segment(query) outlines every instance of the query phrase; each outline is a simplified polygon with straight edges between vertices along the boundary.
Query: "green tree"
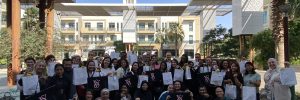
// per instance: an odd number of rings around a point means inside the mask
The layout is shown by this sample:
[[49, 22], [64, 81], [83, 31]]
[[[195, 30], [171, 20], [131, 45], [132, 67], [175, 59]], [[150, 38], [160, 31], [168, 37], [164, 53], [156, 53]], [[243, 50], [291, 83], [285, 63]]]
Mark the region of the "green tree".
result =
[[207, 34], [208, 35], [205, 35], [202, 41], [207, 45], [208, 45], [208, 47], [206, 51], [208, 51], [207, 56], [218, 57], [219, 57], [220, 54], [222, 54], [221, 49], [222, 42], [224, 41], [224, 36], [226, 32], [226, 28], [225, 28], [220, 25], [219, 25], [215, 28], [210, 30]]
[[239, 40], [238, 36], [233, 36], [232, 31], [232, 29], [230, 29], [227, 31], [229, 32], [224, 34], [224, 39], [222, 40], [224, 40], [221, 46], [221, 52], [223, 52], [221, 56], [220, 54], [221, 57], [226, 58], [236, 58], [238, 57], [239, 47]]
[[39, 25], [39, 19], [38, 21], [39, 12], [37, 8], [36, 7], [32, 7], [25, 10], [24, 19], [22, 19], [23, 23], [21, 33], [21, 58], [32, 57], [44, 57], [45, 53], [46, 31], [45, 33], [45, 30], [40, 28]]
[[178, 23], [170, 23], [170, 27], [171, 28], [167, 29], [167, 38], [168, 42], [176, 43], [175, 44], [175, 55], [178, 56], [178, 45], [180, 42], [181, 44], [184, 38], [184, 32], [182, 28], [182, 25]]
[[4, 27], [0, 32], [0, 49], [1, 47], [0, 54], [0, 58], [1, 56], [0, 60], [3, 60], [7, 62], [1, 62], [0, 64], [8, 64], [6, 63], [10, 62], [11, 58], [10, 60], [11, 56], [11, 49], [12, 51], [11, 44], [11, 37], [10, 35]]
[[267, 63], [266, 63], [268, 58], [275, 57], [275, 44], [274, 40], [272, 36], [272, 31], [268, 29], [269, 30], [265, 30], [253, 36], [253, 41], [252, 39], [251, 44], [252, 48], [254, 48], [256, 52], [256, 57], [255, 55], [254, 59], [256, 63], [257, 64], [261, 67], [263, 67], [263, 69], [267, 69], [268, 67], [267, 68]]
[[114, 41], [113, 45], [116, 47], [115, 50], [115, 51], [122, 52], [120, 51], [125, 51], [125, 49], [126, 49], [124, 44], [123, 41]]
[[159, 43], [160, 45], [159, 55], [162, 56], [163, 55], [162, 52], [163, 48], [163, 44], [164, 44], [168, 42], [166, 35], [166, 33], [167, 29], [163, 28], [164, 29], [158, 29], [158, 30], [155, 34], [156, 39], [155, 37], [155, 43]]

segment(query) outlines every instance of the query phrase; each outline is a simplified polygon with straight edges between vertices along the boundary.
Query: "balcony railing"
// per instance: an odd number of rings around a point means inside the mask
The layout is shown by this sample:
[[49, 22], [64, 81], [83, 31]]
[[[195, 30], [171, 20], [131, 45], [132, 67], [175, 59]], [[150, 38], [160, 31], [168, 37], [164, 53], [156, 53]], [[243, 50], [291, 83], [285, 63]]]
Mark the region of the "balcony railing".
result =
[[87, 31], [103, 31], [104, 30], [103, 27], [93, 27], [89, 28], [85, 28], [89, 30]]
[[141, 31], [155, 31], [155, 28], [139, 28], [136, 30]]
[[152, 41], [137, 41], [138, 43], [143, 44], [152, 44], [156, 42]]
[[60, 29], [63, 31], [74, 31], [76, 29], [74, 27], [70, 27], [68, 28], [64, 27]]
[[110, 28], [107, 30], [111, 31], [115, 31], [117, 29], [115, 28]]

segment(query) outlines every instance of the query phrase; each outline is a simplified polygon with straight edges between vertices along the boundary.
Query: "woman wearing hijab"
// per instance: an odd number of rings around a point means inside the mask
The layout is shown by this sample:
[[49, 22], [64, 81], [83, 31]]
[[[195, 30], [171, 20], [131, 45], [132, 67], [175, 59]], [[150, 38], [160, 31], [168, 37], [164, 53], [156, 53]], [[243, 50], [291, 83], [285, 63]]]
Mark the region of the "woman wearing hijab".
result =
[[264, 76], [265, 86], [266, 91], [267, 95], [267, 99], [270, 100], [287, 100], [291, 98], [291, 95], [290, 90], [288, 86], [285, 86], [281, 85], [280, 78], [280, 69], [277, 64], [276, 59], [272, 58], [269, 58], [268, 60], [268, 64], [269, 68], [265, 74]]

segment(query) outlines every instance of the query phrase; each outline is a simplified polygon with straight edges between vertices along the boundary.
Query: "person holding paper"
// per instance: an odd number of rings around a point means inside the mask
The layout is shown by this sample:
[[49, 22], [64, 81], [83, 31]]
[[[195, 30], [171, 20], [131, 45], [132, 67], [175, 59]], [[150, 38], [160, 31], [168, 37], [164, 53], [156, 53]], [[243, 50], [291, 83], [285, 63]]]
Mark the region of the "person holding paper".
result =
[[134, 96], [134, 100], [154, 100], [153, 96], [150, 89], [150, 84], [146, 81], [142, 81], [140, 89], [135, 92]]
[[120, 69], [119, 67], [116, 71], [116, 73], [118, 78], [121, 78], [126, 77], [126, 76], [129, 71], [129, 62], [125, 59], [120, 59], [119, 62]]
[[239, 68], [240, 68], [238, 63], [237, 62], [233, 62], [231, 65], [230, 71], [226, 73], [225, 77], [224, 78], [224, 83], [227, 84], [235, 85], [237, 86], [236, 90], [237, 88], [236, 92], [237, 90], [236, 94], [237, 92], [237, 99], [240, 100], [241, 98], [241, 88], [243, 84], [244, 81], [243, 78], [242, 74], [240, 72]]
[[201, 58], [201, 54], [200, 53], [196, 53], [195, 56], [195, 62], [200, 62]]
[[183, 54], [180, 59], [180, 61], [178, 65], [182, 67], [184, 67], [184, 65], [188, 63], [189, 59], [188, 61], [188, 56], [185, 54]]
[[246, 70], [245, 65], [246, 62], [248, 62], [245, 56], [242, 56], [241, 59], [240, 63], [239, 61], [240, 71], [243, 75], [244, 74]]
[[71, 57], [72, 61], [72, 65], [73, 63], [72, 67], [75, 66], [73, 67], [78, 67], [82, 66], [82, 64], [81, 57], [78, 55], [74, 55]]
[[264, 80], [266, 84], [265, 85], [266, 95], [268, 99], [269, 100], [287, 100], [291, 98], [291, 95], [290, 90], [288, 86], [285, 86], [281, 85], [280, 78], [280, 68], [278, 67], [276, 59], [272, 58], [270, 58], [268, 59], [268, 63], [269, 69], [267, 71], [264, 76]]
[[171, 68], [172, 54], [171, 52], [167, 52], [166, 55], [165, 59], [164, 60], [167, 64], [167, 70], [170, 70]]
[[105, 57], [102, 62], [101, 65], [101, 76], [106, 76], [113, 75], [115, 73], [115, 69], [111, 66], [111, 61], [110, 57]]
[[87, 65], [88, 63], [88, 61], [92, 61], [95, 60], [96, 53], [94, 52], [96, 51], [89, 51], [88, 53], [88, 57], [86, 61], [83, 61], [83, 65]]
[[64, 100], [68, 99], [70, 90], [71, 81], [67, 79], [64, 75], [64, 69], [62, 64], [56, 64], [55, 67], [55, 74], [54, 76], [50, 78], [48, 83], [49, 83], [48, 87], [50, 87], [55, 86], [49, 90], [50, 92], [49, 94], [51, 98], [50, 100]]
[[92, 60], [85, 62], [88, 64], [86, 65], [87, 67], [88, 78], [93, 77], [94, 77], [95, 71], [95, 62]]
[[255, 69], [252, 63], [250, 62], [246, 62], [245, 65], [246, 70], [243, 78], [244, 82], [244, 86], [256, 87], [256, 94], [257, 100], [260, 100], [259, 93], [259, 88], [261, 81], [261, 77], [257, 72], [256, 74]]
[[45, 62], [42, 60], [38, 61], [37, 62], [35, 65], [35, 71], [38, 76], [39, 80], [40, 88], [42, 90], [46, 88], [47, 84], [47, 80], [48, 78], [46, 66]]
[[[34, 75], [35, 73], [34, 66], [36, 62], [34, 58], [30, 57], [28, 57], [24, 60], [27, 68], [26, 69], [21, 71], [19, 74], [22, 74], [26, 76], [29, 75]], [[26, 97], [25, 95], [24, 97], [23, 90], [20, 90], [20, 100], [25, 100], [25, 96]], [[16, 82], [17, 84], [18, 82], [20, 86], [22, 86], [22, 82], [21, 79]]]
[[218, 62], [217, 60], [213, 60], [212, 63], [212, 71], [217, 71], [219, 67]]

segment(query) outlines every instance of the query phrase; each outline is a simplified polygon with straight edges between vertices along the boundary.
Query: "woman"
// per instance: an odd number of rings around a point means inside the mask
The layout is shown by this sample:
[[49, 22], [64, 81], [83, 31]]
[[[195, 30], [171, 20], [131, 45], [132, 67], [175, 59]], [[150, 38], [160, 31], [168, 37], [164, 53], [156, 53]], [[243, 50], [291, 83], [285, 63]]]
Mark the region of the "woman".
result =
[[[184, 91], [183, 90], [182, 82], [178, 81], [174, 81], [173, 86], [174, 84], [174, 93], [176, 94], [187, 93], [190, 99], [191, 100], [193, 100], [193, 93], [187, 89]], [[176, 98], [172, 98], [171, 95], [168, 95], [167, 98], [167, 100], [174, 99]], [[187, 98], [182, 98], [185, 99]]]
[[180, 61], [178, 65], [182, 67], [187, 63], [188, 63], [189, 59], [188, 61], [188, 56], [185, 54], [184, 53], [181, 57]]
[[87, 66], [86, 64], [87, 68], [88, 78], [93, 77], [94, 77], [95, 73], [95, 68], [96, 70], [95, 66], [95, 62], [93, 61], [87, 61]]
[[224, 96], [224, 91], [223, 87], [220, 86], [216, 87], [215, 92], [215, 94], [216, 96], [214, 100], [230, 100], [232, 99], [228, 99], [228, 98]]
[[229, 72], [230, 68], [229, 66], [229, 62], [227, 60], [223, 60], [221, 63], [221, 66], [219, 68], [220, 71], [225, 72]]
[[134, 96], [134, 100], [154, 100], [153, 96], [149, 87], [150, 87], [148, 82], [146, 81], [142, 81], [140, 89], [135, 92]]
[[236, 89], [237, 93], [236, 98], [238, 100], [240, 100], [242, 96], [241, 95], [241, 88], [243, 84], [244, 81], [243, 80], [242, 74], [240, 73], [239, 64], [237, 62], [233, 62], [231, 65], [230, 71], [226, 73], [225, 77], [224, 78], [224, 83], [226, 84], [235, 85], [237, 88], [236, 87], [237, 91]]
[[244, 86], [256, 87], [257, 95], [256, 94], [257, 100], [260, 100], [259, 93], [259, 88], [261, 81], [261, 77], [257, 72], [256, 74], [255, 69], [252, 63], [250, 62], [246, 62], [245, 65], [246, 69], [243, 79], [244, 77], [243, 81], [244, 79]]
[[119, 63], [118, 65], [119, 62], [117, 58], [113, 58], [112, 61], [112, 67], [114, 67], [114, 69], [118, 69], [119, 67]]
[[50, 94], [49, 94], [51, 98], [50, 100], [66, 100], [69, 96], [68, 97], [70, 90], [69, 85], [70, 87], [71, 83], [65, 76], [64, 78], [64, 69], [62, 64], [56, 64], [55, 67], [55, 75], [49, 79], [49, 84], [48, 88], [52, 87], [54, 87], [50, 89]]
[[38, 61], [37, 62], [35, 65], [35, 71], [38, 76], [39, 80], [40, 88], [40, 90], [42, 90], [46, 89], [48, 76], [47, 73], [46, 65], [44, 61], [42, 60]]
[[269, 59], [268, 60], [268, 64], [269, 68], [265, 74], [264, 76], [264, 80], [266, 84], [265, 83], [265, 87], [267, 94], [267, 99], [270, 100], [286, 100], [291, 98], [291, 95], [290, 90], [288, 86], [285, 86], [281, 85], [280, 78], [280, 70], [277, 64], [276, 59], [272, 58], [271, 58]]
[[160, 64], [160, 71], [163, 72], [168, 72], [167, 67], [167, 63], [164, 61], [163, 60]]
[[126, 59], [122, 59], [120, 60], [119, 61], [119, 66], [121, 66], [117, 69], [116, 73], [118, 78], [121, 78], [126, 77], [126, 76], [129, 71], [129, 63]]
[[207, 92], [207, 88], [203, 85], [201, 85], [200, 87], [199, 85], [198, 91], [198, 95], [195, 96], [195, 100], [212, 100], [212, 96]]
[[139, 63], [137, 62], [133, 62], [131, 69], [132, 74], [135, 75], [141, 75], [142, 71], [142, 68], [139, 67]]
[[92, 90], [87, 90], [86, 93], [85, 100], [93, 100], [93, 94]]
[[102, 62], [101, 65], [101, 76], [106, 76], [113, 75], [115, 71], [115, 70], [111, 65], [111, 61], [110, 57], [105, 57]]
[[218, 70], [219, 67], [218, 62], [217, 60], [213, 60], [212, 63], [212, 71], [214, 71]]
[[114, 100], [132, 100], [131, 94], [129, 92], [129, 87], [127, 85], [123, 84], [122, 86], [121, 84], [121, 87], [119, 91], [121, 91], [115, 95]]
[[110, 100], [109, 97], [110, 97], [109, 90], [106, 88], [105, 88], [101, 90], [100, 95], [101, 97], [96, 98], [95, 100]]
[[168, 95], [169, 95], [174, 92], [174, 89], [173, 84], [169, 84], [171, 85], [168, 85], [167, 91], [162, 92], [158, 100], [166, 100]]

